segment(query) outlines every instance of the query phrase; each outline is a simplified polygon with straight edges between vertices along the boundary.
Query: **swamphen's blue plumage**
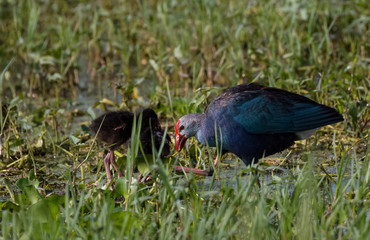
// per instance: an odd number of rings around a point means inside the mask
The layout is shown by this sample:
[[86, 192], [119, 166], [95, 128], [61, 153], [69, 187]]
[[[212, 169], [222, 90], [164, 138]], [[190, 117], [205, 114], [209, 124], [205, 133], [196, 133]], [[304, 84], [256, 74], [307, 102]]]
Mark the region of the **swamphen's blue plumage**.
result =
[[334, 109], [324, 105], [315, 102], [303, 96], [279, 89], [270, 87], [265, 87], [255, 83], [239, 85], [229, 89], [218, 96], [207, 108], [204, 114], [189, 114], [181, 117], [176, 126], [176, 150], [180, 151], [189, 137], [194, 136], [204, 145], [208, 145], [212, 147], [216, 147], [216, 138], [223, 152], [231, 152], [241, 158], [246, 165], [257, 162], [259, 158], [273, 154], [283, 150], [294, 144], [294, 141], [306, 138], [313, 134], [317, 128], [327, 125], [343, 121], [342, 116]]

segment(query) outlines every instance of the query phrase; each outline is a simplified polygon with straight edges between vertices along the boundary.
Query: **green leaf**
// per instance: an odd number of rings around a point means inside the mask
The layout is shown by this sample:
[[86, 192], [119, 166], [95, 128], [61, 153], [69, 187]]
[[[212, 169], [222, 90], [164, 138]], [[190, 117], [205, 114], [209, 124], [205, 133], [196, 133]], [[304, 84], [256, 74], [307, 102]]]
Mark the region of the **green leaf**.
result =
[[84, 133], [88, 133], [92, 136], [95, 136], [95, 134], [89, 127], [84, 124], [81, 125], [81, 129]]
[[144, 162], [138, 162], [137, 165], [137, 167], [140, 173], [145, 176], [146, 175], [150, 172], [150, 168], [148, 164]]
[[153, 157], [151, 154], [146, 154], [144, 158], [144, 156], [137, 157], [135, 160], [136, 165], [140, 173], [145, 176], [146, 175], [150, 172], [150, 165], [154, 162], [152, 161]]
[[43, 140], [41, 136], [39, 139], [38, 137], [38, 140], [34, 143], [31, 145], [35, 148], [41, 148], [43, 145]]
[[94, 113], [92, 106], [91, 108], [90, 106], [87, 110], [87, 112], [93, 120], [94, 118], [95, 120], [96, 116], [95, 111]]
[[6, 201], [4, 202], [0, 202], [0, 209], [1, 211], [9, 209], [10, 210], [18, 211], [20, 210], [20, 206], [10, 201]]
[[15, 58], [12, 58], [8, 64], [3, 70], [0, 75], [0, 94], [2, 94], [3, 89], [2, 85], [3, 87], [3, 80], [5, 76], [5, 74], [8, 70], [11, 65], [12, 65], [15, 60]]
[[31, 181], [25, 178], [21, 178], [16, 182], [16, 186], [26, 195], [27, 202], [28, 201], [32, 204], [34, 204], [43, 199], [37, 190], [36, 187], [38, 187], [39, 183], [38, 181]]
[[31, 215], [33, 220], [40, 223], [45, 223], [53, 221], [53, 216], [52, 212], [58, 211], [58, 206], [57, 206], [52, 202], [45, 199], [43, 199], [30, 206], [29, 211], [30, 215]]
[[150, 59], [149, 62], [150, 64], [157, 73], [159, 69], [159, 68], [158, 64], [154, 61], [156, 60]]
[[70, 135], [69, 138], [72, 142], [74, 144], [76, 144], [80, 142], [80, 139], [72, 135]]
[[117, 192], [118, 193], [123, 196], [124, 196], [126, 200], [128, 196], [128, 184], [130, 183], [126, 182], [126, 178], [122, 177], [118, 179], [115, 184], [115, 188]]

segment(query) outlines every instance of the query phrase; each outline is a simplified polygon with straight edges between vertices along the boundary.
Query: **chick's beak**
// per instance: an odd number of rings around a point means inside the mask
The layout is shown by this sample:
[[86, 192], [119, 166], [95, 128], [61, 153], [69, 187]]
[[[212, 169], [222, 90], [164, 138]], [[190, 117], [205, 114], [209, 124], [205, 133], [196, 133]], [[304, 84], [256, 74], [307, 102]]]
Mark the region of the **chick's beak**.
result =
[[187, 140], [187, 139], [184, 135], [176, 134], [175, 141], [175, 147], [177, 152], [181, 151], [185, 144]]

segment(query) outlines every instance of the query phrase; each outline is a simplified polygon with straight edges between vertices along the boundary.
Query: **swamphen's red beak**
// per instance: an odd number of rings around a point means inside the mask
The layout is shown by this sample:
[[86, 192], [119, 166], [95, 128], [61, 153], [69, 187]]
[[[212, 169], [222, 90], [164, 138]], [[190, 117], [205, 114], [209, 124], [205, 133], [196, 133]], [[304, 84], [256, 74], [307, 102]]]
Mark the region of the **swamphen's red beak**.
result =
[[187, 140], [187, 138], [183, 135], [179, 134], [178, 129], [180, 121], [178, 121], [176, 125], [176, 130], [175, 143], [175, 147], [177, 152], [181, 151], [185, 144]]

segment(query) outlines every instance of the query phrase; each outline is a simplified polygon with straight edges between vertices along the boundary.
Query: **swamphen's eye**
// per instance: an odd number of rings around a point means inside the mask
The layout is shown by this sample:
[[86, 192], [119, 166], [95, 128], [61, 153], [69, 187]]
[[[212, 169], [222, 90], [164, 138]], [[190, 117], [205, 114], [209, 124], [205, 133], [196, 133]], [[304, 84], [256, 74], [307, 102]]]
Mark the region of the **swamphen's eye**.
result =
[[182, 127], [181, 125], [179, 131], [182, 131], [184, 128], [183, 124]]

